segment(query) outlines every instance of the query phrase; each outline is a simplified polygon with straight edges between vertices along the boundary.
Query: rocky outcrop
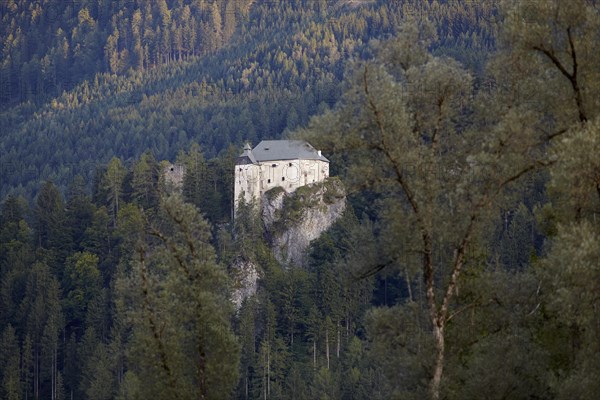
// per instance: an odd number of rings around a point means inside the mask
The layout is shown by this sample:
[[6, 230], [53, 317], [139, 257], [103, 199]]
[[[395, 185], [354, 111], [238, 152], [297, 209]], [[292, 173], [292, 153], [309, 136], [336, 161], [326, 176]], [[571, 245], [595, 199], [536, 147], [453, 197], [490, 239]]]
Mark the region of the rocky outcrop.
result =
[[[264, 225], [266, 237], [276, 259], [285, 266], [302, 266], [306, 264], [306, 251], [312, 240], [316, 239], [326, 230], [330, 228], [343, 213], [346, 207], [346, 196], [342, 183], [336, 178], [330, 178], [325, 181], [301, 187], [292, 193], [287, 193], [283, 188], [277, 187], [267, 192], [261, 200], [261, 218]], [[257, 292], [260, 275], [260, 267], [254, 263], [238, 256], [230, 266], [231, 275], [234, 281], [234, 289], [232, 295], [232, 301], [235, 305], [235, 309], [239, 311], [244, 300]]]
[[236, 310], [240, 309], [244, 300], [256, 293], [258, 285], [259, 273], [255, 264], [249, 261], [244, 260], [240, 258], [237, 258], [230, 267], [234, 281], [234, 287], [231, 300], [234, 304]]
[[280, 188], [276, 188], [266, 193], [261, 205], [262, 218], [266, 229], [267, 235], [275, 257], [280, 262], [287, 265], [306, 265], [306, 251], [312, 240], [316, 239], [336, 221], [343, 213], [346, 207], [346, 197], [342, 183], [336, 178], [330, 178], [325, 181], [302, 187], [290, 194]]

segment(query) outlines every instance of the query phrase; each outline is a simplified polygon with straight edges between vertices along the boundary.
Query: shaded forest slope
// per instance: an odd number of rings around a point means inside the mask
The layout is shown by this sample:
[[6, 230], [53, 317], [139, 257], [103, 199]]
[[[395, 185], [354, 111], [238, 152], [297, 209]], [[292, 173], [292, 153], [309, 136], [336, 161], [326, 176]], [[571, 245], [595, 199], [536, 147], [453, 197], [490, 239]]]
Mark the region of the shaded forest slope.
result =
[[[52, 1], [41, 7], [35, 2], [7, 2], [1, 6], [3, 55], [0, 79], [9, 96], [2, 99], [0, 156], [2, 160], [1, 194], [20, 193], [31, 199], [42, 181], [51, 180], [63, 188], [74, 175], [81, 174], [91, 183], [98, 163], [106, 163], [114, 155], [129, 161], [148, 149], [159, 159], [172, 159], [192, 142], [199, 142], [206, 156], [213, 157], [232, 144], [280, 137], [286, 130], [305, 124], [310, 116], [334, 104], [342, 92], [341, 83], [346, 67], [353, 59], [371, 57], [366, 43], [392, 36], [406, 17], [423, 13], [435, 20], [439, 29], [433, 52], [455, 56], [477, 70], [493, 46], [496, 28], [495, 11], [492, 1], [428, 3], [414, 2], [357, 2], [283, 1], [163, 1], [150, 4], [143, 2], [112, 2], [104, 8], [77, 1], [61, 8]], [[44, 18], [44, 7], [56, 14], [60, 10], [72, 18]], [[89, 28], [94, 32], [82, 39], [83, 31]], [[77, 40], [88, 40], [88, 46], [82, 46]], [[89, 53], [75, 52], [78, 45]], [[60, 31], [65, 36], [57, 43]]]

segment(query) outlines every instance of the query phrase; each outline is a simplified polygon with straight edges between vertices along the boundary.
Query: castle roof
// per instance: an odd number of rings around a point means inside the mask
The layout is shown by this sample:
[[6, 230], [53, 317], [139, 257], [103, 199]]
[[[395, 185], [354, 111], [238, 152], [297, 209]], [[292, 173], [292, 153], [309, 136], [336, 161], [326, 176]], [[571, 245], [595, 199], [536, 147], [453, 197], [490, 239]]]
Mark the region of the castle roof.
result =
[[298, 159], [309, 160], [317, 160], [329, 162], [322, 154], [306, 141], [300, 140], [262, 140], [252, 151], [247, 144], [243, 152], [238, 159], [237, 164], [253, 163], [269, 161], [284, 160], [294, 160]]
[[257, 162], [256, 158], [254, 156], [251, 148], [249, 144], [247, 142], [244, 148], [244, 152], [240, 155], [236, 161], [237, 166], [238, 165], [247, 164], [256, 164]]

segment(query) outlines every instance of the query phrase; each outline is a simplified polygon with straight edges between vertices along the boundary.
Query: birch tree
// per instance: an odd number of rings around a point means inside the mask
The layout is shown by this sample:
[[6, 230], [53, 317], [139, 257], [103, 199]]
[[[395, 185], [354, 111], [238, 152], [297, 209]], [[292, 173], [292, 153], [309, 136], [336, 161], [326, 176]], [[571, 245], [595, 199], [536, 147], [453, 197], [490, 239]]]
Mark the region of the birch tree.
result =
[[[572, 80], [581, 78], [584, 72], [578, 72], [577, 46], [574, 34], [584, 35], [584, 28], [566, 27], [566, 54], [571, 56], [572, 69], [566, 73], [546, 47], [528, 44], [528, 27], [515, 27], [509, 34], [523, 37], [524, 46], [517, 51], [541, 53], [537, 67], [557, 80], [553, 82], [565, 95], [563, 107], [543, 108], [536, 93], [533, 103], [526, 95], [545, 83], [531, 75], [531, 70], [523, 69], [521, 84], [509, 78], [505, 87], [474, 90], [472, 75], [452, 59], [431, 56], [426, 50], [435, 37], [429, 24], [421, 20], [404, 25], [397, 38], [381, 46], [377, 59], [356, 65], [354, 78], [342, 100], [335, 109], [313, 120], [309, 128], [298, 133], [332, 154], [346, 166], [345, 179], [353, 190], [368, 188], [377, 192], [382, 199], [379, 216], [384, 226], [382, 237], [387, 245], [373, 271], [396, 265], [417, 266], [424, 283], [425, 308], [430, 325], [434, 354], [429, 370], [429, 394], [432, 399], [440, 399], [446, 361], [446, 333], [449, 322], [465, 309], [455, 303], [463, 271], [478, 260], [469, 256], [485, 239], [486, 227], [503, 204], [507, 193], [520, 178], [551, 164], [543, 146], [575, 125], [586, 122], [592, 112], [587, 105], [583, 82]], [[490, 65], [488, 79], [506, 78], [504, 58], [499, 57]], [[558, 22], [548, 17], [541, 22], [556, 28]], [[573, 24], [583, 22], [573, 16]]]

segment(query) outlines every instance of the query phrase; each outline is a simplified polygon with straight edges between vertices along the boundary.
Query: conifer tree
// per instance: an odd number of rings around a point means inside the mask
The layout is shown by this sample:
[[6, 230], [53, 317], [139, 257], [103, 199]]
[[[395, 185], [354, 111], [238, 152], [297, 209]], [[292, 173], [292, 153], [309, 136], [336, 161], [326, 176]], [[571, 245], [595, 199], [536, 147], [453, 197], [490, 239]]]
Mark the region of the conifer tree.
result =
[[20, 350], [14, 328], [9, 324], [4, 330], [0, 342], [0, 368], [1, 386], [0, 395], [7, 400], [18, 400], [22, 399], [22, 391], [20, 375]]
[[[136, 244], [136, 252], [132, 261], [132, 270], [127, 280], [121, 283], [130, 293], [125, 296], [132, 308], [130, 312], [133, 319], [133, 337], [128, 346], [131, 356], [129, 362], [131, 372], [127, 390], [141, 393], [143, 397], [154, 396], [185, 399], [190, 398], [228, 398], [237, 380], [239, 357], [238, 346], [231, 330], [229, 318], [230, 305], [224, 270], [215, 262], [214, 250], [209, 243], [209, 232], [207, 223], [202, 220], [194, 206], [185, 203], [176, 196], [162, 199], [158, 218], [146, 221], [145, 231], [149, 234]], [[144, 383], [135, 388], [131, 387], [137, 379]]]
[[106, 192], [106, 199], [109, 209], [113, 225], [113, 227], [117, 227], [117, 217], [122, 199], [123, 195], [123, 184], [126, 174], [126, 170], [119, 158], [113, 157], [109, 163], [106, 171], [102, 179], [102, 187]]

